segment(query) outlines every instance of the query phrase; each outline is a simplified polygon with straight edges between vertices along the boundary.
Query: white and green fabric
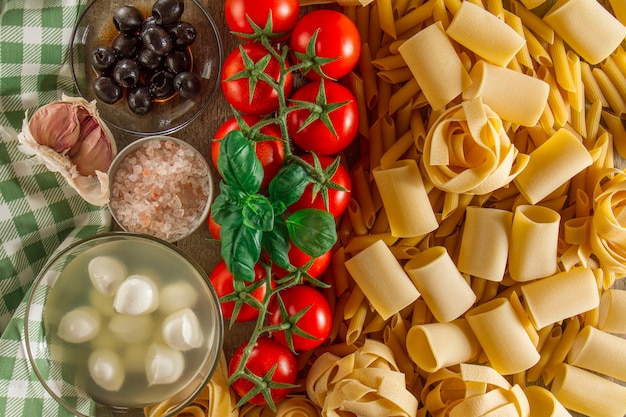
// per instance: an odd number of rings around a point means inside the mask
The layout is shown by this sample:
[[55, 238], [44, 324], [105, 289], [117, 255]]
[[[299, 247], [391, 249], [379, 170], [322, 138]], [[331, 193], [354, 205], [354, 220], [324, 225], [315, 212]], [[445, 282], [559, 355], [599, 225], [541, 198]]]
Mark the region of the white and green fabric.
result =
[[[61, 94], [75, 95], [69, 64], [69, 45], [73, 26], [86, 0], [44, 0], [0, 0], [0, 416], [14, 417], [29, 416], [53, 417], [70, 415], [41, 386], [27, 360], [23, 345], [25, 303], [31, 285], [39, 271], [56, 250], [81, 238], [109, 230], [111, 225], [110, 214], [106, 208], [89, 205], [64, 183], [62, 177], [50, 172], [21, 153], [17, 148], [17, 133], [21, 128], [25, 110], [32, 109], [60, 98]], [[49, 378], [59, 378], [57, 386], [64, 390], [63, 376], [50, 375]]]

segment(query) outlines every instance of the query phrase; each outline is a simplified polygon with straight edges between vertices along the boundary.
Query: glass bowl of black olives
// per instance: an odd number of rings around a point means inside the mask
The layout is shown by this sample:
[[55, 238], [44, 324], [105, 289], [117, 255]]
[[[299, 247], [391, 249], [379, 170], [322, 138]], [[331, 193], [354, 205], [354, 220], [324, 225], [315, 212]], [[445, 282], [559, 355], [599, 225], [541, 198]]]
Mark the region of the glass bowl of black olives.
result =
[[198, 0], [93, 0], [86, 6], [73, 31], [70, 51], [72, 75], [79, 94], [89, 101], [96, 100], [100, 116], [109, 126], [137, 136], [166, 135], [185, 127], [194, 120], [207, 108], [214, 97], [219, 83], [223, 56], [222, 42], [214, 20]]

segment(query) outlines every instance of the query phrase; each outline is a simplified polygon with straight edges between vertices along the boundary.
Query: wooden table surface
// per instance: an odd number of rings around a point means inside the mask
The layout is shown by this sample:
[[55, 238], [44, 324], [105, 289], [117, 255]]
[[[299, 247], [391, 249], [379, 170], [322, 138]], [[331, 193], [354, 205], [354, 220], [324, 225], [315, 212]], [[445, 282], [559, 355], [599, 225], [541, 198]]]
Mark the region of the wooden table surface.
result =
[[[171, 135], [184, 140], [197, 148], [207, 160], [210, 160], [210, 141], [219, 126], [227, 119], [233, 116], [228, 104], [219, 90], [215, 96], [214, 101], [200, 117], [187, 127]], [[178, 242], [177, 245], [197, 261], [205, 271], [210, 272], [220, 259], [219, 243], [212, 239], [207, 227], [202, 227], [187, 238]], [[215, 20], [223, 43], [224, 57], [228, 55], [240, 42], [234, 35], [230, 34], [226, 24], [223, 10], [225, 0], [199, 0]], [[227, 356], [235, 349], [240, 340], [244, 340], [250, 329], [249, 325], [237, 323], [232, 330], [225, 329], [225, 352]], [[120, 149], [138, 137], [114, 131]], [[625, 283], [623, 279], [616, 285], [620, 288], [625, 288]], [[214, 185], [217, 190], [217, 176], [214, 172]]]

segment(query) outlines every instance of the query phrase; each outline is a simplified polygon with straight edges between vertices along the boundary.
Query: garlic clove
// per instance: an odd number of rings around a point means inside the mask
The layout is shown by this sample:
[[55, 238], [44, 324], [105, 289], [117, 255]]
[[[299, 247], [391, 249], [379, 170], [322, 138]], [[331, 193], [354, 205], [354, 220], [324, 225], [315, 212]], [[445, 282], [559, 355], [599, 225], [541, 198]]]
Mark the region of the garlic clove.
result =
[[[23, 121], [22, 130], [18, 135], [20, 151], [35, 158], [49, 169], [62, 175], [69, 185], [76, 190], [81, 197], [90, 204], [101, 206], [106, 205], [110, 198], [108, 170], [117, 150], [116, 142], [110, 130], [99, 117], [95, 101], [90, 102], [80, 97], [71, 97], [63, 95], [61, 100], [47, 104], [36, 111], [29, 120], [28, 113]], [[55, 141], [49, 132], [58, 129]], [[61, 126], [68, 127], [64, 130]], [[71, 129], [75, 125], [76, 129]]]
[[94, 175], [96, 171], [106, 172], [111, 164], [113, 158], [111, 145], [96, 119], [92, 115], [81, 122], [81, 132], [80, 137], [76, 145], [70, 150], [69, 155], [70, 159], [81, 174], [87, 176]]
[[30, 131], [35, 141], [38, 143], [49, 147], [60, 153], [66, 152], [78, 142], [81, 128], [78, 118], [76, 106], [74, 104], [65, 102], [54, 102], [49, 105], [39, 108], [32, 116], [29, 122]]

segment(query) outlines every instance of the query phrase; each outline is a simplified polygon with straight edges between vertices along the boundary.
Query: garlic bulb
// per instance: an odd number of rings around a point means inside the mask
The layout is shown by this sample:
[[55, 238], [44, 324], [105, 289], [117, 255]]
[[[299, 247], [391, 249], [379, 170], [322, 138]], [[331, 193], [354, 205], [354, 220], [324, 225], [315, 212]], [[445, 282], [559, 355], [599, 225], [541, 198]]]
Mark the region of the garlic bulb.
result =
[[36, 110], [29, 119], [28, 113], [23, 122], [22, 131], [18, 136], [20, 151], [27, 155], [34, 156], [49, 169], [54, 172], [59, 172], [66, 180], [88, 203], [100, 206], [108, 204], [109, 198], [109, 183], [108, 170], [117, 151], [116, 142], [111, 132], [99, 117], [95, 104], [79, 97], [70, 97], [63, 95], [62, 99], [43, 106]]

